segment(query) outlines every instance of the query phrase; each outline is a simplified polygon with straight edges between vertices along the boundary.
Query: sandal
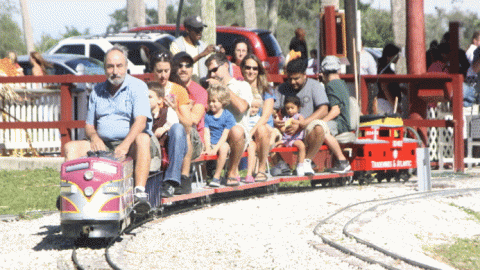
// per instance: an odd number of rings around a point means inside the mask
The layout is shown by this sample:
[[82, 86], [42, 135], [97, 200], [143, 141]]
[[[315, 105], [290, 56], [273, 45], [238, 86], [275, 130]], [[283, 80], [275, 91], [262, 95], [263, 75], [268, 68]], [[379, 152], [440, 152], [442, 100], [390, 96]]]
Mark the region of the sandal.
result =
[[255, 182], [263, 182], [268, 181], [271, 176], [269, 173], [263, 172], [258, 172], [255, 177]]
[[228, 177], [227, 180], [226, 186], [236, 186], [240, 185], [240, 178], [239, 176], [237, 177]]

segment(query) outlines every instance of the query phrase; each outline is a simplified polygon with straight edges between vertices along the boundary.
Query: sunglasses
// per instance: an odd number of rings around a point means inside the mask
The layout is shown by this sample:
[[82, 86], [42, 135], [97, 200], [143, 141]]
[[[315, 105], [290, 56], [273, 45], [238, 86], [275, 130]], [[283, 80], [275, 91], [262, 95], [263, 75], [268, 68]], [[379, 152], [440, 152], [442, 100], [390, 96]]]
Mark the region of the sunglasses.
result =
[[181, 63], [179, 64], [178, 65], [179, 70], [181, 68], [190, 68], [194, 65], [191, 63]]
[[249, 70], [252, 69], [250, 70], [258, 71], [258, 66], [251, 66], [245, 65], [244, 68], [245, 70]]
[[216, 66], [218, 67], [213, 68], [207, 72], [210, 74], [213, 73], [216, 73], [218, 70], [220, 66]]

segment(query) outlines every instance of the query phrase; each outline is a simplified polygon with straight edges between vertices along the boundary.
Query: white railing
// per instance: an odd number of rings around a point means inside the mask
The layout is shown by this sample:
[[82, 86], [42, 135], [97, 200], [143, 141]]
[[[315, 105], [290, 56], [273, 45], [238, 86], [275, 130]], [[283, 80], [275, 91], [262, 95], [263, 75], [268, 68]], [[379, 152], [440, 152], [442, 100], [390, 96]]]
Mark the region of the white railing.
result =
[[[15, 122], [19, 121], [32, 122], [48, 122], [60, 120], [60, 92], [59, 85], [34, 83], [20, 86], [23, 88], [18, 88], [19, 84], [14, 85], [16, 93], [20, 95], [22, 101], [16, 102], [11, 102], [0, 99], [0, 107], [3, 111], [0, 116], [0, 122]], [[26, 154], [27, 152], [32, 153], [34, 148], [38, 154], [60, 154], [61, 140], [59, 129], [8, 129], [4, 130], [0, 129], [0, 155], [13, 155], [20, 156]], [[84, 120], [86, 115], [86, 91], [82, 91], [73, 94], [73, 115], [75, 119]], [[83, 138], [83, 130], [72, 130], [72, 139]]]

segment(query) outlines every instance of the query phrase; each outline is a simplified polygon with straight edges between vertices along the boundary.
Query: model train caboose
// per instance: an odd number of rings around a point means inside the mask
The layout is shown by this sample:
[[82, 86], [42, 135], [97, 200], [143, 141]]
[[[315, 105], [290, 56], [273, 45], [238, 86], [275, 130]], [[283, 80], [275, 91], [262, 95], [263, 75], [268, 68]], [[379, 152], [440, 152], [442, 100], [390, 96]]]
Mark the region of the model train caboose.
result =
[[405, 131], [402, 119], [398, 117], [377, 117], [368, 116], [361, 118], [357, 138], [351, 145], [352, 150], [351, 165], [353, 171], [355, 172], [354, 179], [358, 179], [359, 183], [370, 182], [374, 175], [380, 183], [385, 178], [388, 182], [393, 178], [398, 181], [401, 180], [408, 181], [410, 175], [408, 170], [416, 167], [416, 150], [418, 146], [418, 140], [405, 137]]

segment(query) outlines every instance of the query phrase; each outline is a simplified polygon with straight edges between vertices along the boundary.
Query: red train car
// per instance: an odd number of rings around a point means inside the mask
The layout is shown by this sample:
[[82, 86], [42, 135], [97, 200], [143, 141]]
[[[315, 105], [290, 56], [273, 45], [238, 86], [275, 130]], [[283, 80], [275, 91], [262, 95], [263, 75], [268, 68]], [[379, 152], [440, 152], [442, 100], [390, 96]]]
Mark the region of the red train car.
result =
[[385, 179], [389, 181], [393, 178], [397, 181], [401, 180], [408, 181], [410, 175], [409, 170], [416, 168], [416, 151], [419, 141], [416, 139], [406, 138], [402, 119], [398, 117], [385, 117], [375, 118], [369, 117], [361, 120], [357, 138], [354, 142], [350, 144], [352, 151], [350, 159], [352, 169], [355, 173], [353, 178], [358, 180], [360, 184], [371, 181], [374, 177], [380, 182]]

